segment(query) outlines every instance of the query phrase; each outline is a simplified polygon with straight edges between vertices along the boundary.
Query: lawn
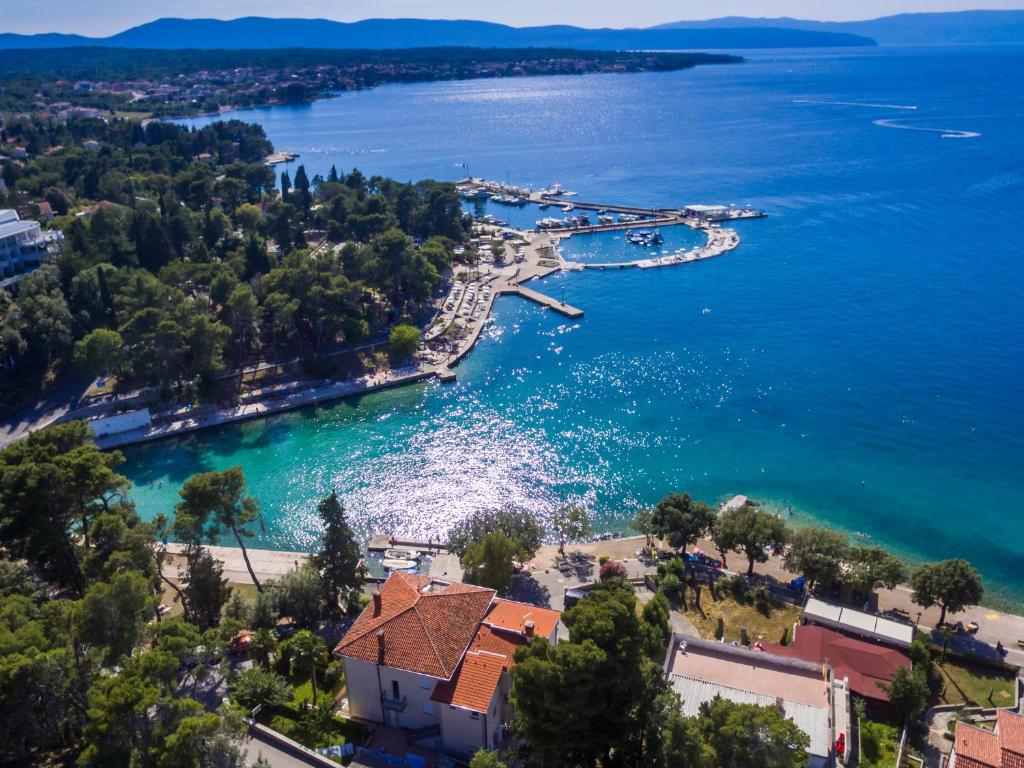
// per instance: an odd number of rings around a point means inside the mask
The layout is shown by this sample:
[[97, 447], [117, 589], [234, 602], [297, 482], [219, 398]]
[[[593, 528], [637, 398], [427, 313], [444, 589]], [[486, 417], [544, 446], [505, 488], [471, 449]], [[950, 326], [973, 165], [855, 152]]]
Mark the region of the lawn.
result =
[[[316, 727], [311, 726], [314, 720], [304, 716], [305, 705], [312, 703], [312, 684], [308, 676], [298, 673], [287, 677], [293, 686], [294, 692], [290, 702], [260, 716], [260, 721], [277, 731], [312, 749], [349, 743], [362, 744], [367, 731], [363, 725], [335, 716], [326, 722], [321, 721]], [[334, 701], [345, 685], [343, 676], [329, 689], [320, 688], [318, 702]]]
[[720, 591], [718, 600], [713, 599], [709, 590], [705, 588], [702, 592], [701, 611], [694, 607], [691, 594], [687, 610], [681, 613], [692, 622], [702, 637], [708, 639], [717, 639], [718, 624], [721, 619], [726, 642], [742, 640], [741, 632], [745, 627], [750, 643], [762, 638], [764, 642], [778, 644], [786, 630], [791, 638], [793, 624], [800, 618], [800, 608], [792, 605], [770, 601], [765, 612], [760, 611], [751, 601], [738, 602], [732, 595]]
[[859, 768], [894, 768], [897, 754], [899, 737], [899, 730], [896, 726], [884, 723], [863, 719], [859, 721], [861, 753], [858, 762]]
[[940, 704], [963, 704], [987, 707], [1008, 707], [1014, 705], [1016, 677], [1012, 671], [999, 669], [958, 659], [948, 658], [944, 661], [936, 661], [936, 666], [940, 671], [944, 688], [938, 699]]

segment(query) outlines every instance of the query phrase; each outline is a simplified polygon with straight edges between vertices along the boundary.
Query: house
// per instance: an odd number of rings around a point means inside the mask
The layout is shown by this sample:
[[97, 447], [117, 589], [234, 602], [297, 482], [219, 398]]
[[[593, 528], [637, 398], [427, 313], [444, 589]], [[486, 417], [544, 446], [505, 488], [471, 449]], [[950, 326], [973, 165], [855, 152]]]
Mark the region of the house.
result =
[[832, 666], [835, 677], [848, 680], [851, 692], [865, 699], [868, 704], [884, 708], [888, 705], [888, 695], [880, 684], [890, 684], [898, 668], [910, 670], [911, 664], [909, 656], [901, 651], [878, 644], [852, 638], [823, 627], [807, 625], [794, 628], [794, 643], [789, 646], [762, 644], [761, 648], [767, 652], [818, 664], [828, 664]]
[[82, 142], [83, 148], [91, 150], [98, 150], [101, 146], [100, 142], [96, 140], [92, 139], [87, 139]]
[[1024, 716], [1016, 712], [1000, 709], [996, 713], [996, 723], [992, 732], [961, 721], [956, 722], [954, 736], [954, 744], [946, 768], [1021, 768], [1024, 764]]
[[537, 636], [555, 644], [560, 612], [495, 597], [494, 590], [395, 571], [387, 579], [335, 649], [334, 655], [342, 660], [345, 669], [350, 714], [355, 719], [404, 729], [407, 741], [465, 758], [480, 748], [494, 749], [502, 744], [511, 713], [508, 701], [515, 650]]
[[738, 703], [778, 708], [809, 737], [810, 768], [830, 766], [839, 751], [838, 744], [844, 744], [843, 759], [849, 755], [844, 746], [850, 732], [848, 690], [843, 683], [834, 684], [829, 666], [714, 641], [676, 635], [671, 643], [665, 664], [665, 677], [680, 698], [683, 714], [688, 717], [699, 715], [700, 705], [719, 697]]
[[42, 232], [39, 222], [21, 220], [17, 212], [12, 209], [0, 210], [0, 278], [5, 279], [24, 274], [38, 266], [46, 252], [47, 238]]
[[54, 216], [54, 212], [49, 202], [44, 201], [37, 203], [38, 215], [47, 222], [52, 222]]
[[14, 147], [12, 151], [12, 156], [16, 159], [23, 160], [27, 158], [27, 150], [23, 147]]

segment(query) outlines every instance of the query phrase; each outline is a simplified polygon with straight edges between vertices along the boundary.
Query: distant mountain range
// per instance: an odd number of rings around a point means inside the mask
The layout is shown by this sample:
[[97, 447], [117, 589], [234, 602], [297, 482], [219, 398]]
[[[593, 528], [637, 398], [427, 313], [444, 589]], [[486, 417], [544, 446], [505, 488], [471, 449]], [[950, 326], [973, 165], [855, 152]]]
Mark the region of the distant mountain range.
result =
[[78, 46], [95, 46], [154, 49], [244, 49], [264, 48], [389, 49], [434, 46], [465, 46], [489, 48], [553, 47], [587, 49], [650, 50], [807, 47], [832, 47], [884, 45], [1024, 42], [1024, 11], [972, 11], [968, 12], [907, 14], [855, 22], [824, 22], [782, 18], [773, 19], [732, 17], [702, 21], [682, 21], [650, 28], [592, 29], [562, 25], [518, 28], [495, 23], [467, 20], [373, 19], [349, 23], [318, 19], [277, 19], [250, 17], [231, 20], [161, 18], [102, 39], [54, 33], [32, 35], [0, 34], [0, 49], [36, 49]]

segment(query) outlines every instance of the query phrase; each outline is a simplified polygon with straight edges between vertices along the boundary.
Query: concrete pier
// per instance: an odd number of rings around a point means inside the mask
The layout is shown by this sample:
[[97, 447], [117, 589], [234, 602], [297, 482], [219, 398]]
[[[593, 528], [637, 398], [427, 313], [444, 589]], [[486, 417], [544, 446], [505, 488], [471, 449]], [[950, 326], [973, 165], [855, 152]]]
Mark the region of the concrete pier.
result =
[[500, 291], [506, 295], [519, 295], [542, 306], [560, 313], [570, 318], [575, 319], [583, 317], [583, 311], [577, 308], [521, 285], [510, 285]]

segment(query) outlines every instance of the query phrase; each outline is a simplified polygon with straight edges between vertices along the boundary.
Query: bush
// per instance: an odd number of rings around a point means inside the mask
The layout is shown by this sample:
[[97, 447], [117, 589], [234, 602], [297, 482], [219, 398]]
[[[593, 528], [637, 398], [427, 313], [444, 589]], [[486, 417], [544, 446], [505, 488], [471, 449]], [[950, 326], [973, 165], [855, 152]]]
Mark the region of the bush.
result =
[[767, 587], [763, 585], [759, 585], [750, 591], [749, 595], [758, 611], [764, 615], [768, 615], [770, 611], [770, 595]]
[[347, 603], [347, 613], [351, 616], [357, 615], [362, 612], [371, 600], [370, 596], [362, 592], [358, 592], [349, 597]]
[[659, 593], [663, 594], [668, 599], [670, 603], [674, 603], [678, 601], [680, 595], [681, 583], [678, 577], [673, 574], [668, 573], [661, 578], [659, 584]]
[[599, 565], [603, 566], [605, 563], [609, 562], [610, 558], [609, 556], [605, 555], [601, 555], [598, 559]]
[[727, 581], [727, 587], [734, 599], [738, 602], [745, 602], [748, 598], [748, 588], [746, 580], [741, 575], [735, 575]]
[[272, 718], [269, 725], [271, 729], [283, 735], [294, 739], [298, 734], [299, 726], [295, 721], [285, 716], [277, 715]]
[[334, 660], [328, 664], [324, 672], [322, 682], [322, 687], [327, 690], [333, 689], [343, 677], [344, 673], [344, 668], [343, 663], [339, 660]]
[[624, 564], [620, 562], [608, 560], [601, 565], [599, 572], [599, 579], [604, 580], [615, 578], [627, 578], [628, 574], [627, 570]]
[[247, 710], [251, 710], [257, 706], [272, 708], [285, 703], [290, 700], [293, 694], [293, 688], [281, 675], [259, 668], [253, 668], [244, 671], [237, 675], [231, 682], [229, 687], [231, 699]]
[[719, 616], [717, 623], [715, 634], [715, 639], [720, 640], [724, 638], [725, 629], [723, 619]]
[[406, 324], [399, 324], [392, 329], [389, 336], [389, 341], [392, 353], [399, 358], [407, 358], [413, 355], [418, 347], [420, 342], [420, 331], [413, 326]]

